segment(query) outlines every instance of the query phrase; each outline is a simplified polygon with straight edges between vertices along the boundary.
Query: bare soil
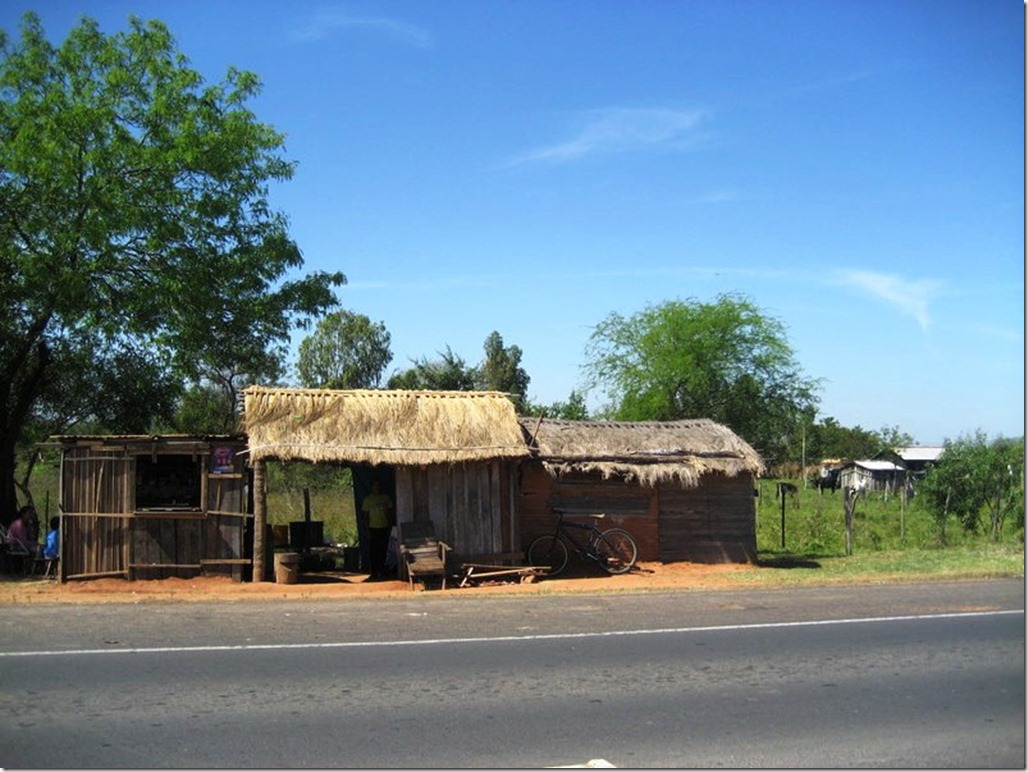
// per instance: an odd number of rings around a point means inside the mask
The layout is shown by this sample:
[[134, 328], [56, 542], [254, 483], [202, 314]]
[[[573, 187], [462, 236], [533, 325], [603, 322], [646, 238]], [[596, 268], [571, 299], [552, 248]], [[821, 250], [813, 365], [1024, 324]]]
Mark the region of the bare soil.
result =
[[[211, 576], [188, 579], [132, 580], [107, 578], [71, 581], [61, 584], [52, 579], [0, 577], [0, 604], [26, 604], [127, 603], [221, 601], [232, 602], [291, 599], [335, 599], [381, 597], [410, 597], [412, 590], [406, 581], [394, 580], [368, 581], [367, 575], [338, 572], [303, 573], [296, 584], [269, 582], [238, 582], [224, 576]], [[706, 565], [687, 563], [664, 564], [656, 562], [639, 564], [625, 575], [610, 576], [585, 569], [570, 571], [566, 575], [526, 582], [496, 580], [475, 586], [457, 587], [457, 582], [449, 579], [445, 593], [448, 598], [461, 595], [633, 591], [677, 589], [681, 590], [738, 586], [744, 582], [747, 574], [761, 570], [753, 565]], [[441, 593], [437, 584], [425, 589], [416, 582], [414, 592]]]

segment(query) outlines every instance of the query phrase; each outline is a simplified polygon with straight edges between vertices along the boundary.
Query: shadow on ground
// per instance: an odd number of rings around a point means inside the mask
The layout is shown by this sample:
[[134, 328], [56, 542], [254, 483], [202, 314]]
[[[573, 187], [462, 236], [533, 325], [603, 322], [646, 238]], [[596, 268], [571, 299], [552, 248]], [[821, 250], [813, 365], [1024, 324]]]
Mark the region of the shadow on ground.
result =
[[821, 564], [811, 556], [776, 556], [772, 557], [758, 558], [757, 565], [762, 568], [791, 569], [803, 568], [804, 569], [816, 569], [821, 568]]

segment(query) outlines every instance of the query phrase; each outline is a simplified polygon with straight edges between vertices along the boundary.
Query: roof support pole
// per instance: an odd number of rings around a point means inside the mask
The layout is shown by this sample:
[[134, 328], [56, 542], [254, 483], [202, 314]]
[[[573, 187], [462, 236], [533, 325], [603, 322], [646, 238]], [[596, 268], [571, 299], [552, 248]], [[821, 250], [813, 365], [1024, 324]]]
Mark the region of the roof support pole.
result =
[[263, 460], [253, 460], [254, 510], [253, 563], [253, 582], [265, 582], [265, 536], [267, 524], [267, 506], [266, 465]]

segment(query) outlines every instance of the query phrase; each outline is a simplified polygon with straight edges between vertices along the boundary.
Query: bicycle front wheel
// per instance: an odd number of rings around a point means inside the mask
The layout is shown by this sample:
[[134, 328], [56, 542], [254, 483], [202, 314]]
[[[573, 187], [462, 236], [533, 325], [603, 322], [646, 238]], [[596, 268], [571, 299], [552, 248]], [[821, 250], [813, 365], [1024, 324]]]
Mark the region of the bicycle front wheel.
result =
[[611, 529], [604, 532], [597, 537], [594, 547], [602, 568], [610, 574], [623, 574], [630, 570], [637, 560], [637, 546], [629, 533], [620, 529]]
[[539, 537], [532, 542], [527, 553], [528, 562], [532, 566], [546, 567], [545, 576], [555, 576], [564, 570], [568, 561], [568, 551], [566, 545], [559, 539], [552, 535], [545, 535]]

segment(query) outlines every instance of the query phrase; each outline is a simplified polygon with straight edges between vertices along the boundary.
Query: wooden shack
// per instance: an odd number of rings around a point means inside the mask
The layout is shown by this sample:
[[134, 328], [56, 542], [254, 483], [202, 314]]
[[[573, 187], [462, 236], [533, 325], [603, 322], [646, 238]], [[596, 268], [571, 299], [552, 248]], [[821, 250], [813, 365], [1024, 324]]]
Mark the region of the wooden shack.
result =
[[59, 506], [61, 521], [61, 559], [58, 572], [61, 580], [108, 577], [139, 579], [176, 577], [189, 578], [208, 572], [227, 573], [242, 579], [252, 561], [246, 551], [246, 533], [252, 518], [249, 502], [250, 476], [242, 451], [247, 447], [242, 436], [54, 436], [47, 444], [61, 449]]
[[907, 479], [907, 471], [902, 465], [887, 459], [848, 460], [842, 467], [840, 473], [840, 487], [844, 490], [851, 488], [864, 493], [875, 492], [886, 492], [890, 494], [894, 494], [902, 489]]
[[754, 479], [764, 464], [753, 448], [727, 428], [709, 420], [686, 420], [671, 422], [628, 422], [566, 421], [524, 418], [520, 419], [534, 458], [521, 469], [519, 514], [523, 548], [538, 534], [552, 530], [555, 508], [574, 514], [606, 514], [605, 527], [622, 527], [633, 535], [639, 548], [640, 561], [721, 563], [753, 562], [757, 559], [755, 521]]
[[[355, 469], [355, 480], [370, 469], [393, 482], [397, 522], [432, 521], [436, 535], [452, 547], [455, 560], [507, 553], [518, 549], [521, 541], [515, 516], [517, 463], [529, 454], [512, 402], [499, 392], [285, 389], [253, 386], [244, 392], [246, 432], [249, 438], [249, 455], [255, 471], [255, 535], [261, 539], [266, 519], [264, 464], [270, 459], [342, 464]], [[255, 544], [254, 577], [263, 577], [263, 544]]]

